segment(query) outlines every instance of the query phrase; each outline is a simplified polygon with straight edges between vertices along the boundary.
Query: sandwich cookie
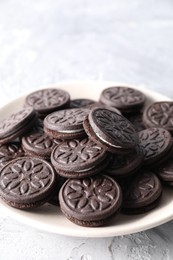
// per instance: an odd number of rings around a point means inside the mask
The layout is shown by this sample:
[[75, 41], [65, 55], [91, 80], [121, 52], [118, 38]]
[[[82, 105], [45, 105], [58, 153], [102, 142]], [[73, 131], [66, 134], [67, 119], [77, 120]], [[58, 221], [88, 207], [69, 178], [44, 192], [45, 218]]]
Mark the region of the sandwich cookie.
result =
[[164, 128], [172, 133], [173, 133], [173, 102], [169, 101], [164, 101], [160, 102], [155, 102], [150, 105], [144, 110], [143, 117], [143, 122], [146, 128], [153, 127], [160, 127]]
[[138, 146], [133, 151], [129, 153], [124, 155], [114, 154], [111, 157], [110, 163], [109, 164], [105, 171], [106, 174], [109, 175], [115, 179], [120, 180], [125, 180], [123, 179], [131, 176], [139, 170], [143, 164], [143, 159], [144, 157], [142, 149]]
[[117, 108], [123, 113], [130, 113], [134, 111], [140, 110], [143, 106], [145, 101], [145, 97], [143, 93], [135, 89], [127, 87], [122, 87], [116, 86], [118, 87], [110, 87], [103, 90], [100, 96], [100, 97], [99, 101], [103, 104], [104, 104], [108, 106]]
[[12, 142], [10, 143], [5, 144], [1, 146], [0, 147], [0, 169], [2, 169], [6, 164], [14, 159], [16, 159], [18, 157], [23, 157], [25, 154], [21, 146], [21, 143], [19, 142]]
[[35, 112], [32, 108], [26, 108], [12, 114], [8, 117], [0, 122], [0, 144], [4, 144], [16, 139], [18, 137], [19, 137], [27, 132], [31, 130], [34, 125], [37, 118]]
[[135, 147], [138, 142], [138, 135], [135, 130], [132, 124], [123, 116], [117, 113], [112, 109], [97, 107], [99, 108], [93, 108], [90, 112], [88, 116], [84, 121], [84, 128], [87, 134], [90, 138], [101, 146], [108, 151], [112, 152], [113, 153], [125, 153], [129, 152], [129, 148], [130, 149], [136, 148]]
[[149, 128], [139, 132], [139, 144], [144, 154], [144, 160], [143, 164], [146, 166], [152, 166], [152, 168], [164, 162], [170, 155], [173, 141], [172, 138], [171, 134], [166, 129], [160, 128]]
[[22, 140], [22, 145], [24, 150], [27, 155], [39, 157], [43, 159], [50, 160], [50, 156], [52, 151], [55, 146], [61, 143], [61, 140], [55, 139], [52, 138], [43, 133], [36, 133], [23, 137]]
[[78, 225], [90, 227], [94, 227], [101, 226], [106, 223], [106, 222], [110, 217], [115, 215], [120, 209], [122, 202], [122, 195], [121, 190], [118, 184], [111, 178], [107, 176], [103, 175], [95, 176], [82, 179], [67, 180], [64, 184], [60, 190], [59, 197], [60, 206], [61, 210], [68, 219], [74, 223]]
[[47, 88], [49, 89], [44, 89], [33, 92], [26, 97], [25, 102], [25, 106], [33, 107], [40, 117], [43, 118], [50, 113], [57, 110], [63, 109], [69, 106], [70, 100], [70, 95], [65, 91], [60, 89], [52, 88]]
[[126, 187], [126, 189], [123, 195], [123, 204], [122, 209], [123, 213], [130, 214], [139, 214], [147, 212], [152, 209], [156, 207], [159, 203], [161, 199], [162, 191], [162, 186], [160, 181], [156, 175], [152, 172], [146, 170], [143, 172], [139, 172], [139, 173]]
[[78, 139], [68, 140], [63, 142], [54, 148], [51, 155], [51, 162], [58, 174], [63, 177], [68, 178], [81, 178], [89, 176], [95, 174], [99, 172], [107, 166], [110, 160], [109, 158], [109, 154], [101, 147], [88, 138], [83, 139]]
[[44, 120], [44, 130], [46, 134], [54, 138], [61, 139], [66, 139], [81, 138], [85, 136], [86, 136], [86, 134], [83, 127], [83, 122], [89, 112], [89, 109], [85, 108], [78, 108], [76, 109], [68, 109], [55, 112], [48, 115]]
[[20, 209], [27, 209], [40, 206], [49, 200], [51, 195], [54, 191], [56, 182], [56, 174], [52, 166], [48, 162], [43, 160], [39, 158], [25, 157], [17, 158], [10, 162], [1, 170], [0, 175], [0, 195], [4, 202], [13, 207]]

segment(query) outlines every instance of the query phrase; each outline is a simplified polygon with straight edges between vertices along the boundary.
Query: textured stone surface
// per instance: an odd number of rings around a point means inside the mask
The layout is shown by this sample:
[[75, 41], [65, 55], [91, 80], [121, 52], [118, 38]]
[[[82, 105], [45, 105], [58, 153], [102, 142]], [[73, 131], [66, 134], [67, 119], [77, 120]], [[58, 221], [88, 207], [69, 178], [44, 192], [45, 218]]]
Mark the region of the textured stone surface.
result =
[[[0, 105], [28, 90], [36, 90], [40, 85], [66, 80], [90, 79], [103, 80], [112, 80], [147, 86], [149, 88], [165, 94], [173, 98], [172, 84], [173, 80], [173, 46], [173, 4], [171, 0], [135, 0], [131, 1], [125, 0], [72, 0], [32, 0], [28, 1], [16, 0], [0, 0]], [[173, 221], [148, 231], [121, 237], [102, 239], [83, 239], [66, 237], [45, 233], [23, 225], [0, 213], [0, 245], [1, 259], [28, 260], [36, 259], [40, 260], [93, 260], [98, 259], [115, 260], [140, 260], [161, 259], [165, 260], [172, 259], [173, 251], [172, 245], [173, 241]]]

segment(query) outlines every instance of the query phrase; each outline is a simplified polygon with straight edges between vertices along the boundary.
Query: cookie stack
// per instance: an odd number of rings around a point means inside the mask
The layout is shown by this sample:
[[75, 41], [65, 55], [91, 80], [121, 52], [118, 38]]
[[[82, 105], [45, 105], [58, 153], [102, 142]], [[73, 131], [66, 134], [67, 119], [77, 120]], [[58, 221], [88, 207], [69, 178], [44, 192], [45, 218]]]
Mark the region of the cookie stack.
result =
[[70, 96], [66, 91], [59, 89], [43, 89], [30, 94], [25, 98], [24, 108], [1, 121], [0, 126], [0, 196], [8, 205], [21, 209], [28, 209], [40, 206], [47, 202], [59, 205], [64, 215], [75, 224], [92, 227], [100, 226], [105, 224], [120, 211], [125, 214], [138, 214], [147, 212], [157, 206], [161, 200], [162, 190], [162, 184], [173, 185], [173, 166], [172, 162], [173, 152], [172, 144], [173, 120], [173, 102], [154, 102], [144, 109], [146, 98], [143, 93], [135, 89], [118, 86], [107, 88], [101, 93], [98, 101], [83, 99], [70, 100]]

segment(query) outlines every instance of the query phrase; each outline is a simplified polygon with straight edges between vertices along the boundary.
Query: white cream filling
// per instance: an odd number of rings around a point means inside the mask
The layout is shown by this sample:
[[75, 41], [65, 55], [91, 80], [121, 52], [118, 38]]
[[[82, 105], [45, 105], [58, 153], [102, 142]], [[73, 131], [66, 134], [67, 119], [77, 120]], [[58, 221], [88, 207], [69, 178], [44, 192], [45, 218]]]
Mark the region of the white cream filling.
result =
[[91, 167], [87, 169], [76, 171], [74, 172], [80, 172], [78, 173], [82, 172], [85, 172], [90, 170], [94, 168], [96, 166], [92, 166], [94, 167]]
[[109, 142], [104, 139], [96, 132], [95, 133], [99, 139], [103, 140], [102, 141], [110, 146], [117, 148], [122, 148], [122, 146], [115, 145]]
[[67, 130], [57, 131], [60, 133], [69, 133], [70, 134], [71, 133], [75, 133], [84, 131], [83, 127], [82, 129], [71, 130]]

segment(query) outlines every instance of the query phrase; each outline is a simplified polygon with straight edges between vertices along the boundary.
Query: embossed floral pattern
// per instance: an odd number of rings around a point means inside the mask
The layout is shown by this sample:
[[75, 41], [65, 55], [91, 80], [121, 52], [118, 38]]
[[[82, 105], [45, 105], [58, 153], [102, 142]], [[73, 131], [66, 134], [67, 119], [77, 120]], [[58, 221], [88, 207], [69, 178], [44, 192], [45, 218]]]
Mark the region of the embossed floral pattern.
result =
[[150, 128], [139, 132], [139, 138], [140, 142], [139, 143], [143, 151], [144, 155], [144, 159], [145, 161], [151, 158], [157, 156], [155, 155], [159, 154], [167, 148], [169, 144], [169, 140], [168, 142], [167, 140], [170, 136], [169, 132], [164, 129], [158, 128]]
[[60, 124], [65, 126], [69, 126], [78, 124], [82, 124], [86, 116], [89, 112], [89, 110], [85, 108], [80, 108], [78, 109], [72, 109], [64, 110], [53, 113], [46, 118], [48, 123], [54, 125], [58, 125]]
[[57, 106], [67, 102], [69, 98], [69, 96], [65, 91], [58, 89], [44, 89], [46, 90], [41, 90], [33, 93], [28, 96], [26, 100], [27, 104], [31, 106], [34, 106], [34, 108], [39, 110], [42, 109]]
[[150, 172], [149, 173], [145, 172], [147, 173], [142, 174], [134, 179], [126, 193], [125, 196], [124, 204], [127, 205], [132, 202], [135, 203], [139, 203], [142, 201], [148, 201], [149, 197], [156, 192], [158, 188], [159, 182], [158, 178], [154, 174]]
[[147, 114], [146, 115], [149, 120], [150, 121], [151, 121], [153, 125], [163, 127], [173, 127], [173, 102], [168, 102], [164, 101], [166, 102], [156, 102], [151, 105], [147, 110]]
[[92, 165], [96, 160], [104, 157], [105, 153], [104, 149], [99, 146], [89, 139], [87, 138], [86, 138], [81, 140], [76, 139], [63, 142], [55, 149], [52, 155], [53, 159], [54, 162], [55, 160], [55, 164], [58, 168], [67, 169], [71, 169], [76, 166], [81, 168], [83, 166], [90, 164]]
[[137, 136], [135, 131], [133, 127], [129, 121], [124, 117], [118, 114], [106, 109], [98, 109], [94, 111], [93, 116], [94, 118], [96, 123], [99, 127], [104, 133], [117, 141], [120, 140], [121, 143], [125, 145], [126, 144], [134, 144], [136, 141]]
[[103, 211], [107, 209], [112, 206], [117, 195], [117, 187], [112, 181], [112, 180], [106, 177], [102, 176], [98, 177], [93, 177], [87, 178], [80, 180], [70, 180], [66, 186], [65, 186], [63, 194], [63, 198], [68, 207], [77, 212], [84, 214], [93, 213], [97, 211]]
[[20, 157], [24, 156], [24, 152], [21, 147], [19, 142], [18, 144], [17, 142], [15, 143], [9, 143], [1, 146], [0, 149], [0, 168], [1, 168], [5, 165], [10, 161], [18, 157]]
[[34, 148], [35, 149], [40, 150], [49, 149], [49, 150], [54, 148], [56, 144], [57, 145], [61, 143], [61, 140], [55, 139], [51, 138], [43, 133], [35, 133], [37, 134], [32, 134], [28, 136], [23, 138], [23, 144], [24, 146], [26, 142], [29, 146]]
[[15, 159], [17, 160], [13, 161], [5, 167], [1, 173], [0, 180], [0, 189], [5, 193], [12, 196], [26, 196], [27, 198], [41, 192], [46, 189], [50, 184], [52, 181], [53, 177], [53, 173], [49, 165], [41, 160], [37, 158], [30, 159], [29, 157], [22, 157], [24, 158]]
[[8, 130], [9, 131], [23, 120], [26, 118], [32, 113], [33, 109], [31, 108], [26, 108], [24, 109], [23, 109], [17, 112], [12, 114], [7, 118], [0, 122], [0, 134], [2, 134]]
[[134, 89], [123, 87], [112, 87], [114, 88], [110, 88], [104, 91], [104, 97], [109, 100], [110, 100], [116, 104], [125, 104], [123, 105], [138, 103], [143, 101], [144, 99], [143, 94], [142, 94], [138, 91]]

